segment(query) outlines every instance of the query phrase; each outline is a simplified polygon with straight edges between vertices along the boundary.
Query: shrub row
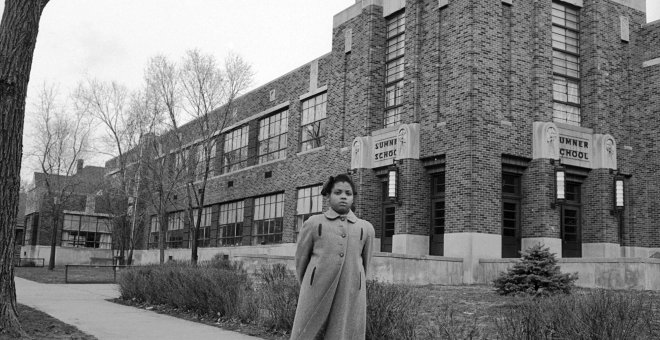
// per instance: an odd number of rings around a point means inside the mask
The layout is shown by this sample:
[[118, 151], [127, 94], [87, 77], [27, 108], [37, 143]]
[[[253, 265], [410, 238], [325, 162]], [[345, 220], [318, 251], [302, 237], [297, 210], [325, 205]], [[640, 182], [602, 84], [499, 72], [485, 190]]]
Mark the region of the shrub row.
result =
[[[660, 339], [653, 300], [641, 292], [622, 292], [602, 290], [579, 291], [570, 295], [561, 294], [548, 297], [526, 297], [514, 296], [503, 306], [496, 306], [489, 310], [489, 316], [480, 316], [458, 312], [452, 302], [443, 302], [429, 315], [424, 315], [424, 290], [408, 286], [367, 281], [367, 339], [540, 339]], [[122, 298], [158, 305], [168, 305], [202, 314], [256, 324], [275, 332], [289, 332], [293, 324], [299, 289], [294, 274], [281, 265], [263, 267], [253, 276], [248, 275], [240, 264], [218, 259], [195, 266], [175, 263], [131, 268], [119, 276], [118, 281]]]
[[[289, 332], [293, 324], [299, 291], [299, 286], [294, 274], [283, 265], [263, 266], [254, 277], [249, 276], [239, 263], [233, 263], [218, 257], [208, 262], [200, 262], [196, 267], [189, 264], [171, 262], [164, 265], [154, 265], [134, 267], [124, 271], [118, 278], [118, 282], [121, 298], [125, 300], [133, 300], [155, 305], [166, 305], [218, 318], [238, 320], [247, 323], [256, 323], [269, 330], [280, 332]], [[368, 304], [367, 319], [367, 339], [415, 339], [417, 320], [422, 298], [418, 291], [406, 286], [380, 283], [373, 281], [367, 281]]]
[[511, 305], [503, 309], [499, 316], [493, 318], [497, 331], [501, 338], [514, 340], [521, 339], [588, 339], [609, 340], [658, 339], [660, 335], [655, 315], [655, 309], [651, 298], [645, 292], [601, 290], [590, 290], [567, 295], [558, 295], [541, 299], [525, 298], [519, 299]]

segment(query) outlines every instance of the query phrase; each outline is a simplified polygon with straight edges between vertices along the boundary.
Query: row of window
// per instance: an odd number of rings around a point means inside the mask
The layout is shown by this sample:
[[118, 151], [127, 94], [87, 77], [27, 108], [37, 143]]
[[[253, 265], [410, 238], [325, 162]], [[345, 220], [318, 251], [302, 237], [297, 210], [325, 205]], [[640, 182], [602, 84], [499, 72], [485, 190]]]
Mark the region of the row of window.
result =
[[[198, 237], [198, 245], [202, 247], [233, 246], [242, 245], [245, 209], [244, 201], [237, 201], [217, 205], [217, 217], [213, 216], [213, 207], [204, 207], [202, 211], [202, 218]], [[255, 244], [282, 243], [284, 207], [284, 193], [255, 197], [252, 212], [252, 225], [250, 226]], [[321, 184], [308, 187], [299, 188], [297, 192], [297, 204], [295, 222], [295, 230], [298, 231], [304, 221], [311, 216], [322, 212], [323, 199], [321, 193]], [[185, 218], [185, 211], [179, 211], [168, 214], [168, 226], [165, 242], [168, 248], [180, 248], [191, 246], [183, 241], [183, 233]], [[148, 248], [158, 248], [158, 235], [160, 224], [157, 216], [152, 216], [151, 221]], [[215, 227], [212, 222], [212, 218], [218, 218]], [[197, 222], [197, 210], [193, 221]]]
[[[256, 156], [258, 164], [285, 158], [288, 145], [288, 137], [289, 113], [288, 109], [268, 116], [259, 120]], [[300, 142], [299, 151], [306, 151], [323, 146], [326, 135], [327, 94], [323, 93], [302, 101], [302, 109]], [[222, 151], [222, 164], [219, 173], [227, 173], [248, 167], [249, 125], [245, 124], [224, 134], [224, 147]], [[194, 147], [197, 155], [195, 173], [197, 179], [201, 179], [205, 172], [208, 160], [209, 176], [216, 175], [215, 159], [217, 155], [217, 147], [215, 142], [200, 144]], [[188, 167], [191, 147], [176, 154], [174, 159], [176, 168], [187, 171]]]
[[61, 237], [61, 247], [81, 247], [90, 248], [111, 249], [112, 240], [111, 233], [111, 222], [110, 218], [80, 215], [64, 214], [63, 227]]

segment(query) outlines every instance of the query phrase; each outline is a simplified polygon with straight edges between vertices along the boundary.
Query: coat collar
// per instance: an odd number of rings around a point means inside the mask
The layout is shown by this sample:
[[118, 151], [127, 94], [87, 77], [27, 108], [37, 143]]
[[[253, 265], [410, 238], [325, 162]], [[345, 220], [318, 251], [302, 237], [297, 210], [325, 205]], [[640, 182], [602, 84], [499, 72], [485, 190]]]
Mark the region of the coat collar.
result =
[[354, 213], [350, 210], [349, 210], [348, 214], [344, 215], [341, 215], [335, 211], [331, 208], [329, 208], [324, 214], [328, 219], [333, 220], [341, 216], [346, 216], [346, 217], [351, 223], [355, 223], [357, 222], [357, 218]]

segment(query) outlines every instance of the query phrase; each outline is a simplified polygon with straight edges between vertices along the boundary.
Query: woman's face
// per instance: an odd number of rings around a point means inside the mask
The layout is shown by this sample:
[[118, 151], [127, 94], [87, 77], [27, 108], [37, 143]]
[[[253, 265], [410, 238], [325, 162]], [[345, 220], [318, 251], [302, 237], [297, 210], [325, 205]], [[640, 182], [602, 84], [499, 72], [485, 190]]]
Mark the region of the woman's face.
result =
[[340, 214], [344, 214], [348, 213], [353, 203], [353, 193], [352, 188], [350, 184], [346, 182], [335, 182], [330, 194], [329, 201], [331, 208]]

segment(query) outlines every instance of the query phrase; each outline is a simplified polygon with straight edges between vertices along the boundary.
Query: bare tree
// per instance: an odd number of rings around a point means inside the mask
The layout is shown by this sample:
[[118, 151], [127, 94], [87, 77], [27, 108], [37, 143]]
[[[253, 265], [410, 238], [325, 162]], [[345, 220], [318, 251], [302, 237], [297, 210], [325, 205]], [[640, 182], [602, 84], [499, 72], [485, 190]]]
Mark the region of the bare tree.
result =
[[115, 161], [111, 174], [106, 183], [103, 198], [112, 216], [113, 245], [117, 245], [121, 261], [128, 255], [128, 264], [132, 264], [132, 255], [138, 241], [143, 233], [142, 226], [143, 217], [141, 213], [145, 209], [135, 209], [138, 205], [142, 204], [140, 193], [140, 185], [142, 165], [142, 149], [141, 140], [148, 132], [139, 117], [132, 114], [129, 108], [129, 97], [128, 90], [123, 86], [114, 82], [105, 83], [94, 79], [87, 79], [79, 84], [73, 96], [77, 106], [90, 115], [104, 127], [105, 133], [103, 141], [106, 146], [105, 150], [110, 149]]
[[[216, 146], [216, 137], [227, 125], [230, 115], [234, 107], [234, 100], [251, 85], [253, 75], [250, 65], [243, 60], [240, 56], [232, 54], [226, 58], [224, 68], [221, 69], [212, 55], [202, 55], [197, 49], [186, 52], [179, 75], [182, 88], [183, 108], [193, 121], [191, 127], [198, 139], [193, 150], [196, 151], [189, 161], [194, 170], [186, 182], [186, 208], [190, 228], [191, 262], [196, 263], [198, 259], [198, 245], [200, 232], [205, 232], [204, 238], [208, 238], [208, 231], [201, 229], [204, 213], [204, 208], [208, 178], [220, 170], [215, 166]], [[173, 128], [177, 135], [182, 135], [177, 125], [173, 123]], [[179, 140], [179, 151], [182, 152], [183, 141]]]
[[[198, 258], [198, 242], [200, 238], [201, 224], [210, 214], [204, 212], [207, 185], [209, 177], [220, 171], [215, 158], [217, 137], [230, 120], [236, 98], [250, 86], [253, 75], [251, 68], [239, 55], [229, 55], [222, 68], [212, 55], [202, 55], [198, 50], [187, 51], [179, 66], [162, 56], [152, 58], [147, 68], [145, 76], [149, 90], [166, 120], [167, 132], [158, 139], [159, 145], [160, 162], [154, 163], [162, 168], [169, 167], [168, 172], [150, 173], [150, 180], [154, 182], [152, 206], [160, 215], [159, 247], [161, 251], [161, 261], [164, 261], [164, 229], [167, 218], [167, 207], [184, 207], [185, 219], [190, 231], [191, 262], [196, 263]], [[176, 202], [172, 199], [179, 196], [186, 200], [182, 203]], [[170, 183], [169, 189], [162, 185]], [[163, 174], [169, 174], [167, 181]], [[182, 121], [192, 121], [183, 125]]]
[[146, 198], [152, 210], [156, 212], [158, 223], [158, 246], [160, 254], [160, 263], [164, 263], [164, 255], [168, 208], [172, 205], [173, 199], [177, 196], [176, 189], [179, 185], [178, 181], [183, 173], [183, 168], [174, 166], [174, 154], [169, 154], [169, 149], [174, 145], [180, 145], [176, 140], [181, 138], [171, 132], [171, 124], [177, 124], [180, 104], [177, 81], [176, 66], [163, 56], [156, 56], [149, 61], [145, 71], [145, 88], [135, 94], [131, 102], [131, 112], [134, 117], [138, 117], [142, 127], [152, 138], [145, 142], [143, 151], [147, 152], [142, 157], [145, 171], [144, 186], [146, 193]]
[[7, 334], [12, 337], [25, 335], [18, 320], [16, 309], [16, 300], [13, 269], [13, 249], [14, 227], [18, 209], [18, 199], [23, 138], [23, 125], [25, 114], [25, 100], [40, 18], [48, 0], [23, 1], [19, 0], [5, 0], [5, 6], [0, 24], [0, 132], [0, 192], [0, 334]]
[[41, 91], [35, 108], [36, 122], [36, 129], [35, 144], [33, 154], [43, 175], [41, 179], [46, 188], [42, 202], [52, 219], [51, 230], [51, 247], [49, 265], [50, 270], [54, 269], [57, 240], [57, 232], [60, 227], [63, 211], [71, 202], [82, 179], [76, 175], [78, 161], [82, 160], [88, 149], [88, 145], [91, 128], [90, 121], [86, 118], [85, 109], [77, 109], [70, 112], [64, 105], [57, 103], [57, 92], [54, 87], [45, 85]]

